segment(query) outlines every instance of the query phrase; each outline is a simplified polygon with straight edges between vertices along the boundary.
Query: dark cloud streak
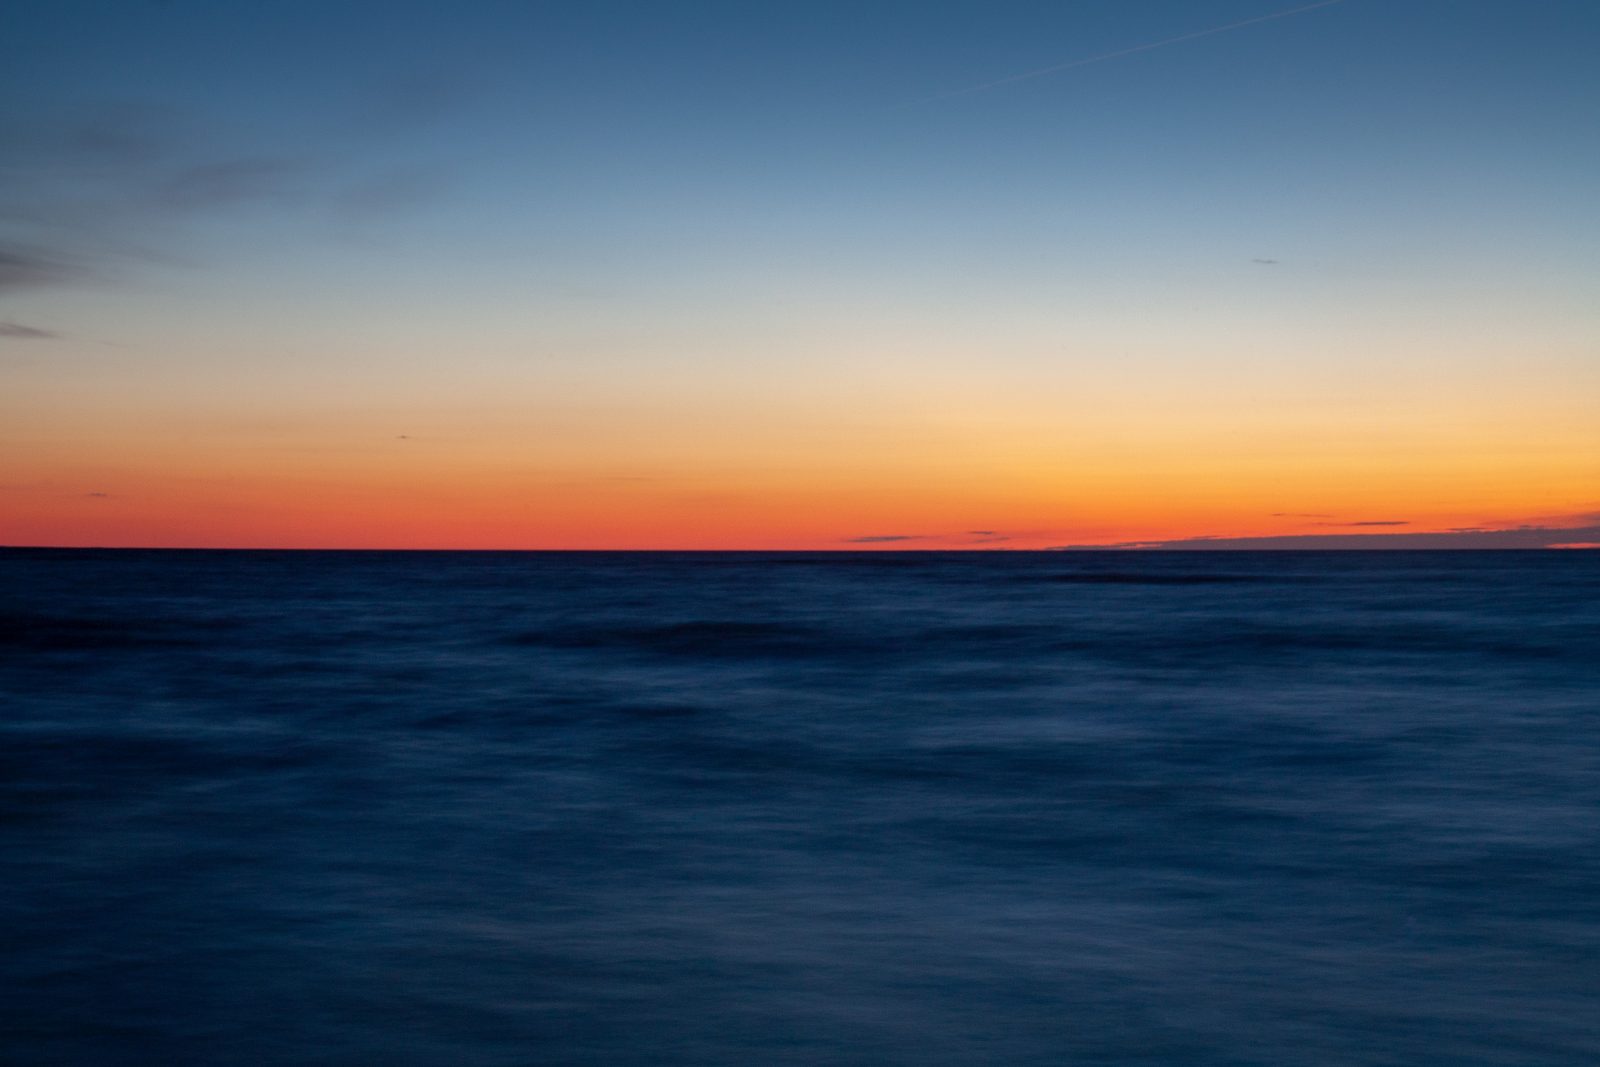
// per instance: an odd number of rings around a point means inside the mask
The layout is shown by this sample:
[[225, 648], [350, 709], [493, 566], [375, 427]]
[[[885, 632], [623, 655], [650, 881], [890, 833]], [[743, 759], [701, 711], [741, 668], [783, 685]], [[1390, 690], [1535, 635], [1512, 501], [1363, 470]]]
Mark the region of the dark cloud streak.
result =
[[59, 338], [59, 334], [53, 331], [36, 328], [12, 321], [0, 321], [0, 338], [27, 340], [52, 339]]
[[1517, 549], [1544, 549], [1559, 545], [1600, 541], [1600, 523], [1574, 527], [1540, 526], [1521, 526], [1509, 528], [1434, 532], [1313, 534], [1248, 537], [1203, 537], [1166, 541], [1068, 545], [1058, 547], [1074, 550], [1136, 549], [1158, 550], [1259, 550], [1282, 549], [1317, 550], [1449, 549], [1480, 550]]

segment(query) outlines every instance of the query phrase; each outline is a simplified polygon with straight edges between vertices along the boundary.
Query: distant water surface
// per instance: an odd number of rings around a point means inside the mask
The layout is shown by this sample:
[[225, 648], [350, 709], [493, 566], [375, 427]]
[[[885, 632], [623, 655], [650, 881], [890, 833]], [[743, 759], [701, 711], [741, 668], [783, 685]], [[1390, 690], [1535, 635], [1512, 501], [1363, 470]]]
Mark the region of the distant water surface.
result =
[[21, 1065], [1041, 1065], [1584, 1065], [1600, 1064], [1600, 553], [571, 554], [7, 551], [0, 554], [0, 1062]]

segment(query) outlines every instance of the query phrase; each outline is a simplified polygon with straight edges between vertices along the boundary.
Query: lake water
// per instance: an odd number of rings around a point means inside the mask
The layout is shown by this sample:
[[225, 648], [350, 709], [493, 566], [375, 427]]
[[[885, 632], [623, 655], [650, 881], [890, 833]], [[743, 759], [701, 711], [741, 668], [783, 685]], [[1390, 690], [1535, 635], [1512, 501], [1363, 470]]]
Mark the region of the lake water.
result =
[[1064, 1065], [1572, 1065], [1600, 1063], [1600, 552], [647, 554], [147, 552], [0, 551], [0, 1061], [20, 1065]]

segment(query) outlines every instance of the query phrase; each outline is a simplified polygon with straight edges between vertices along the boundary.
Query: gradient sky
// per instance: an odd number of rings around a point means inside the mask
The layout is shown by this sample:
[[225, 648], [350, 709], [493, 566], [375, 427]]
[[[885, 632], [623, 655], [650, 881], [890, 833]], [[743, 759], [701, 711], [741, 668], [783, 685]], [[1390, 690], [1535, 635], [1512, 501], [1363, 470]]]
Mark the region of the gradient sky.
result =
[[1600, 542], [1600, 7], [1589, 0], [1344, 0], [1307, 6], [1266, 0], [1089, 0], [1025, 3], [681, 4], [10, 2], [0, 9], [0, 544], [572, 548], [1034, 547], [1226, 538], [1347, 538], [1487, 529], [1539, 544]]

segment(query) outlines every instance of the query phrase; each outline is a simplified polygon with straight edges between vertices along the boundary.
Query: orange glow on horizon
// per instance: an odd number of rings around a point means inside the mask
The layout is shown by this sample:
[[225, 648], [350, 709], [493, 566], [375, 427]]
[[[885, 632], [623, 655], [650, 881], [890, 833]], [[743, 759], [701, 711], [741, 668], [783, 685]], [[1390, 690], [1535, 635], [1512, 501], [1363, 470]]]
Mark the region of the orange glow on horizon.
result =
[[[99, 464], [62, 465], [29, 486], [10, 488], [0, 534], [2, 544], [75, 546], [504, 549], [714, 549], [1029, 548], [1219, 537], [1434, 532], [1473, 527], [1576, 525], [1590, 503], [1578, 485], [1530, 479], [1496, 486], [1437, 473], [1432, 494], [1424, 495], [1424, 474], [1318, 479], [1290, 491], [1275, 470], [1240, 468], [1202, 480], [1183, 470], [937, 471], [802, 470], [764, 480], [753, 472], [632, 475], [568, 471], [300, 463], [290, 470], [195, 464], [183, 471]], [[1488, 509], [1468, 508], [1471, 499], [1487, 501]]]
[[1599, 510], [1600, 433], [1570, 400], [1495, 423], [1485, 402], [1375, 416], [1218, 400], [1209, 408], [1179, 396], [1138, 399], [958, 395], [945, 389], [861, 397], [671, 396], [625, 404], [483, 403], [305, 411], [281, 399], [145, 396], [138, 407], [125, 399], [137, 381], [120, 391], [98, 386], [78, 399], [69, 421], [23, 406], [9, 412], [0, 444], [13, 461], [0, 488], [0, 545], [498, 549], [709, 549], [1032, 548], [1222, 537], [1431, 532], [1526, 525], [1581, 527]]

